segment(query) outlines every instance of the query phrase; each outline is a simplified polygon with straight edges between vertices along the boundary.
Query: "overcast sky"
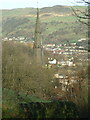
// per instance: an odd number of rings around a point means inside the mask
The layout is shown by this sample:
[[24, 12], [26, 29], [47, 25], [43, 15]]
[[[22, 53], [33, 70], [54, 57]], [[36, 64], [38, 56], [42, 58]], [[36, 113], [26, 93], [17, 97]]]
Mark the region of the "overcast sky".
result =
[[[37, 0], [0, 0], [0, 9], [8, 9], [19, 8], [34, 7], [36, 8], [37, 6]], [[76, 4], [75, 2], [75, 0], [38, 0], [39, 5], [38, 3], [39, 8], [51, 6], [58, 5], [69, 5], [67, 6], [72, 5], [84, 5], [80, 3]], [[81, 0], [76, 0], [76, 1], [80, 1]]]

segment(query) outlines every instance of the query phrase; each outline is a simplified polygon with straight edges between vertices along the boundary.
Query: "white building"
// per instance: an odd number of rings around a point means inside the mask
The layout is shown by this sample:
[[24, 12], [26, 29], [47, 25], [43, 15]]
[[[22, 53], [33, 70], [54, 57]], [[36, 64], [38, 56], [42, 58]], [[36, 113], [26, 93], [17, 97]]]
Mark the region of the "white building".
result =
[[55, 58], [54, 60], [47, 62], [50, 64], [56, 64], [57, 62], [57, 60]]
[[72, 62], [74, 61], [66, 61], [66, 64], [69, 66], [74, 66], [76, 65]]

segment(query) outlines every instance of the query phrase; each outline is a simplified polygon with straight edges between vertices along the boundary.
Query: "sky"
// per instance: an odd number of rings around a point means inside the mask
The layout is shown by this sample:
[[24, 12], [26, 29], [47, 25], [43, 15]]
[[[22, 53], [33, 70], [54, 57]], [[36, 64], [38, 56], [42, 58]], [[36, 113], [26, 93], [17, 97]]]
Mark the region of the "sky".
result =
[[[0, 9], [10, 9], [21, 8], [32, 7], [36, 8], [37, 6], [37, 0], [0, 0]], [[38, 6], [39, 8], [52, 6], [57, 5], [69, 5], [67, 6], [72, 5], [84, 5], [81, 3], [77, 3], [76, 4], [75, 0], [38, 0]], [[76, 0], [76, 1], [80, 1], [81, 0]]]

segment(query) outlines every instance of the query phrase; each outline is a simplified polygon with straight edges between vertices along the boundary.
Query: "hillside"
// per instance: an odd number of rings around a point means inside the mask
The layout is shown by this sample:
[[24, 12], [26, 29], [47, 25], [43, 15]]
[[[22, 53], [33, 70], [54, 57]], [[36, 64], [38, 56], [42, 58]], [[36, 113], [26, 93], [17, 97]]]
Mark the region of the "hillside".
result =
[[[77, 19], [74, 15], [73, 17], [73, 13], [70, 7], [65, 6], [61, 6], [57, 5], [57, 6], [41, 8], [40, 11], [40, 19], [41, 25], [40, 23], [42, 34], [41, 33], [42, 37], [44, 43], [56, 43], [65, 42], [69, 40], [69, 41], [74, 42], [81, 38], [85, 37], [87, 30], [87, 26], [84, 25], [78, 22], [77, 23]], [[2, 27], [3, 37], [18, 37], [22, 36], [23, 37], [27, 37], [29, 42], [34, 40], [35, 22], [36, 22], [36, 8], [20, 8], [18, 9], [6, 10], [2, 10], [2, 16], [3, 18], [2, 23]], [[85, 7], [81, 6], [80, 7], [74, 6], [75, 9], [79, 9], [82, 11], [86, 10], [85, 9]]]

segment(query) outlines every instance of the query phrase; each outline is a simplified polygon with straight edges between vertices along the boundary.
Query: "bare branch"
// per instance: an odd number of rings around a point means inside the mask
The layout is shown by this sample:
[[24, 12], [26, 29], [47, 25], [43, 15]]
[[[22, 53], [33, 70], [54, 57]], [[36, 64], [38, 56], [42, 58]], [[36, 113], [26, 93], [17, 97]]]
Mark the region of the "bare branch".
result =
[[81, 0], [84, 2], [88, 4], [90, 4], [90, 2], [89, 2], [85, 0]]
[[90, 26], [90, 23], [89, 22], [85, 22], [80, 19], [77, 20], [83, 24]]
[[79, 12], [85, 16], [88, 16], [88, 13], [87, 12], [83, 12], [78, 9], [74, 11], [76, 11]]
[[83, 16], [78, 15], [76, 11], [77, 10], [75, 10], [71, 7], [76, 17], [83, 19], [90, 19], [90, 16], [86, 15], [88, 16], [85, 15]]

